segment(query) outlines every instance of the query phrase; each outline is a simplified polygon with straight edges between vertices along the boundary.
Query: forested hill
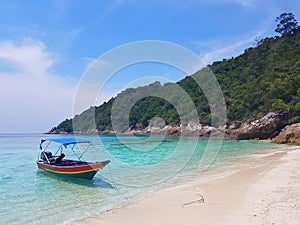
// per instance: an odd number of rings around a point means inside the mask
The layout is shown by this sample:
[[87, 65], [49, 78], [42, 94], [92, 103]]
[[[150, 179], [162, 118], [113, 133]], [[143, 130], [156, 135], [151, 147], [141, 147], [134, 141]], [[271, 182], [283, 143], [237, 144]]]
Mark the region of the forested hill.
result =
[[[197, 79], [204, 70], [211, 69], [218, 81], [224, 94], [227, 110], [228, 124], [234, 123], [238, 124], [250, 118], [259, 118], [270, 111], [289, 110], [291, 115], [290, 123], [300, 122], [300, 32], [295, 32], [297, 33], [284, 35], [277, 37], [266, 38], [257, 42], [257, 46], [252, 48], [246, 49], [240, 56], [214, 63], [206, 68], [174, 84], [170, 83], [162, 85], [157, 82], [144, 87], [132, 88], [126, 90], [102, 105], [97, 107], [92, 107], [81, 114], [76, 116], [72, 119], [67, 119], [51, 130], [69, 132], [73, 131], [72, 121], [76, 122], [76, 130], [86, 131], [95, 128], [94, 124], [96, 121], [96, 128], [100, 131], [112, 129], [111, 122], [111, 109], [114, 102], [121, 97], [124, 101], [124, 108], [138, 96], [146, 96], [151, 93], [156, 92], [168, 93], [168, 95], [178, 97], [179, 93], [176, 92], [176, 85], [180, 85], [193, 100], [198, 110], [200, 122], [210, 124], [211, 119], [209, 106], [204, 95], [193, 78]], [[179, 125], [181, 122], [177, 112], [173, 106], [163, 98], [151, 97], [147, 97], [138, 101], [131, 109], [129, 119], [129, 126], [132, 128], [146, 128], [153, 117], [159, 117], [164, 119], [166, 124]], [[120, 120], [120, 131], [129, 127]], [[113, 116], [118, 122], [118, 114]]]

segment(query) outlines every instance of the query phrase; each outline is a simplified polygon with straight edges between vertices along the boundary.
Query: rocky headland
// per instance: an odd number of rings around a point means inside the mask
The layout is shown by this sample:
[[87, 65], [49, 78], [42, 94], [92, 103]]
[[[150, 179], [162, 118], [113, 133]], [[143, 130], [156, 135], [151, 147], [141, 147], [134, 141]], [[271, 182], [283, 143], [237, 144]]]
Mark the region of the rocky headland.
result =
[[259, 140], [264, 139], [272, 139], [272, 142], [280, 144], [300, 144], [300, 123], [288, 125], [289, 113], [288, 111], [281, 111], [277, 112], [270, 112], [260, 119], [256, 120], [250, 120], [243, 123], [237, 128], [235, 124], [232, 124], [228, 126], [216, 128], [205, 124], [197, 124], [192, 122], [185, 126], [181, 125], [179, 126], [167, 125], [162, 127], [150, 126], [144, 129], [129, 129], [125, 132], [121, 132], [110, 130], [102, 130], [92, 129], [84, 131], [76, 131], [68, 132], [56, 130], [48, 132], [48, 134], [96, 134], [100, 135], [119, 134], [144, 135], [154, 135], [183, 136], [193, 136], [205, 139], [209, 138], [212, 135], [218, 136], [218, 134], [222, 133], [226, 139], [237, 140], [244, 140], [255, 139]]
[[277, 136], [284, 127], [288, 124], [289, 115], [288, 111], [280, 111], [276, 113], [272, 112], [271, 112], [267, 114], [263, 117], [260, 119], [248, 122], [243, 123], [240, 128], [234, 129], [229, 129], [226, 131], [227, 135], [231, 137], [235, 137], [237, 139], [264, 139], [273, 138]]

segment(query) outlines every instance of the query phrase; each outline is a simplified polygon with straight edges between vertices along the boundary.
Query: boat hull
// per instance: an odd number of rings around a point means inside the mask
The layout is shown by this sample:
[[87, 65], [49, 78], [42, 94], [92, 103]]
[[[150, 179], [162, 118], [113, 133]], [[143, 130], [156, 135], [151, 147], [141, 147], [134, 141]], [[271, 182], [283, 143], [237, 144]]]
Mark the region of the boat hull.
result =
[[99, 170], [103, 169], [110, 161], [108, 160], [109, 161], [98, 162], [96, 163], [80, 162], [80, 164], [75, 163], [74, 165], [53, 165], [46, 163], [42, 161], [37, 161], [37, 164], [38, 168], [51, 173], [53, 174], [65, 176], [70, 177], [88, 179], [93, 179], [93, 178]]

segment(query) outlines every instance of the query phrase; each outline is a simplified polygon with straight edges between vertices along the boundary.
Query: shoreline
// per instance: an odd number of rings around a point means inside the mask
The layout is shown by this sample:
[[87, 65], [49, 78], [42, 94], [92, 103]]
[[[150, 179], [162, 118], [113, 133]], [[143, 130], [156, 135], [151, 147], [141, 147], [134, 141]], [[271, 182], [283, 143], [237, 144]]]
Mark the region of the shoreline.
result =
[[[170, 187], [154, 193], [149, 194], [145, 197], [135, 202], [132, 202], [120, 208], [113, 209], [90, 218], [78, 221], [74, 221], [70, 224], [86, 224], [90, 225], [103, 224], [122, 224], [126, 225], [161, 224], [165, 225], [184, 224], [286, 224], [300, 224], [300, 164], [296, 161], [300, 159], [300, 146], [286, 146], [284, 148], [276, 149], [270, 153], [259, 156], [253, 155], [253, 157], [236, 161], [230, 163], [237, 169], [235, 172], [219, 176], [206, 180], [193, 180], [180, 186]], [[214, 175], [222, 174], [222, 168], [213, 168], [208, 177]]]

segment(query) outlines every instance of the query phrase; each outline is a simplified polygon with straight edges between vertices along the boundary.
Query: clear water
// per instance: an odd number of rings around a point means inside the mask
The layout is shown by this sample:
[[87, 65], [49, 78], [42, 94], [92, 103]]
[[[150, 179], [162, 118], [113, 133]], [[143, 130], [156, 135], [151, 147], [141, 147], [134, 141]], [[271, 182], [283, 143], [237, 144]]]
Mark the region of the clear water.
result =
[[[94, 145], [85, 155], [86, 160], [96, 161], [110, 159], [111, 163], [96, 175], [93, 180], [69, 180], [60, 178], [38, 170], [35, 162], [39, 156], [39, 140], [43, 138], [71, 137], [67, 135], [16, 134], [1, 134], [0, 139], [0, 156], [1, 160], [0, 175], [0, 224], [64, 224], [76, 220], [83, 219], [109, 209], [122, 206], [132, 200], [152, 191], [163, 189], [168, 186], [175, 186], [196, 178], [201, 179], [202, 171], [198, 168], [209, 141], [199, 141], [195, 139], [153, 136], [154, 137], [140, 136], [82, 136], [81, 138], [92, 140]], [[218, 165], [225, 165], [232, 160], [250, 157], [254, 154], [266, 153], [271, 149], [278, 148], [282, 146], [260, 141], [244, 141], [238, 142], [224, 141], [220, 150], [212, 162], [209, 162], [209, 167], [207, 171]]]

